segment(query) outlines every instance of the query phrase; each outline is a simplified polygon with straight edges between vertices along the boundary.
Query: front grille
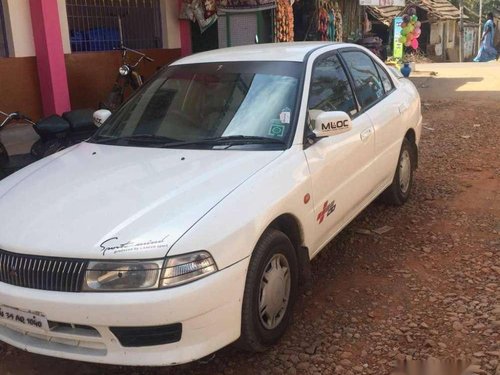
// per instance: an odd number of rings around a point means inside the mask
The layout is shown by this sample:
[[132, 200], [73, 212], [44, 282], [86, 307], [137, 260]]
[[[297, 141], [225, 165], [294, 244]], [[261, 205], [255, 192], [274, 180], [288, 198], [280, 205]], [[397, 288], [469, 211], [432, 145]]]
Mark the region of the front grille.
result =
[[87, 261], [81, 260], [24, 255], [12, 253], [0, 250], [0, 282], [27, 288], [52, 291], [69, 292], [80, 292], [85, 274]]

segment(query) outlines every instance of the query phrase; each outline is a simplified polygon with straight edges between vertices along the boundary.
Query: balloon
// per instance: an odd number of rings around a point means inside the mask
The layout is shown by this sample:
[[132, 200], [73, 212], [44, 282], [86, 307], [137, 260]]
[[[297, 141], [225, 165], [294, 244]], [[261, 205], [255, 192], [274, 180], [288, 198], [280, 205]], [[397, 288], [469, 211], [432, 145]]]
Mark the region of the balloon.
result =
[[404, 22], [402, 23], [401, 24], [401, 28], [404, 28], [408, 25]]
[[401, 36], [399, 40], [400, 43], [405, 44], [407, 40], [408, 39], [404, 36]]
[[411, 47], [414, 49], [418, 49], [419, 45], [418, 39], [413, 39], [411, 42]]
[[411, 45], [411, 41], [407, 40], [405, 44], [406, 47], [410, 47]]
[[406, 36], [408, 33], [407, 29], [405, 28], [404, 27], [401, 31], [401, 35], [404, 36]]
[[406, 37], [408, 41], [409, 39], [410, 41], [414, 39], [415, 37], [416, 36], [412, 33], [408, 33]]
[[411, 17], [411, 21], [413, 22], [417, 22], [418, 21], [418, 17], [416, 15], [412, 15]]
[[421, 26], [421, 22], [420, 21], [416, 21], [415, 26], [416, 28], [420, 28]]
[[416, 14], [416, 10], [415, 8], [412, 8], [408, 9], [408, 13], [411, 17], [412, 16]]
[[413, 32], [414, 38], [416, 38], [420, 37], [421, 33], [421, 29], [419, 28], [415, 28]]
[[411, 24], [407, 26], [407, 31], [408, 33], [413, 32], [413, 31], [415, 27]]
[[404, 15], [403, 16], [403, 22], [408, 23], [410, 20], [410, 16], [406, 14]]

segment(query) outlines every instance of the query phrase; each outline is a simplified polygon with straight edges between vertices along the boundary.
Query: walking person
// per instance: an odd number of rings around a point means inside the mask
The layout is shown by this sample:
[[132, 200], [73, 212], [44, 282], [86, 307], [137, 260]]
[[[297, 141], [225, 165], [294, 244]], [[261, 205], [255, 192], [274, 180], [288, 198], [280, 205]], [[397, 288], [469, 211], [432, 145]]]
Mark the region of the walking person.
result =
[[484, 25], [483, 32], [481, 39], [481, 45], [477, 55], [473, 61], [476, 62], [485, 62], [497, 59], [497, 51], [494, 46], [495, 25], [493, 21], [493, 14], [491, 11], [487, 16], [487, 20]]

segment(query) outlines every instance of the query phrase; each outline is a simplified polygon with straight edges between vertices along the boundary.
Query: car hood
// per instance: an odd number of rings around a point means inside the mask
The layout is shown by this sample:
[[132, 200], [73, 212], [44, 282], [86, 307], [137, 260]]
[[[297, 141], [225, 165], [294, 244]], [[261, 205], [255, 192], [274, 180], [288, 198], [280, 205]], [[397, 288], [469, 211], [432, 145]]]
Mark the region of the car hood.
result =
[[45, 159], [29, 167], [29, 172], [21, 171], [0, 182], [0, 249], [26, 254], [89, 259], [149, 259], [163, 257], [177, 240], [204, 215], [240, 184], [280, 155], [283, 151], [197, 150], [127, 147], [82, 143], [71, 150], [52, 156], [50, 163]]

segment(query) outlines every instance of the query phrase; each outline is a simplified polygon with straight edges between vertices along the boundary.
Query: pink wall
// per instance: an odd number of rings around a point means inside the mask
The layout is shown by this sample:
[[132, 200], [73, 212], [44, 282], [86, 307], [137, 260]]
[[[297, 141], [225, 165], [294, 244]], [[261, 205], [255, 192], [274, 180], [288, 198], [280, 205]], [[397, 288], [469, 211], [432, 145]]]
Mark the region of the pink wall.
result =
[[[188, 20], [179, 20], [180, 33], [181, 45], [181, 56], [186, 56], [192, 54], [191, 28], [190, 21]], [[179, 8], [179, 12], [182, 6], [182, 0], [178, 0]]]
[[39, 78], [43, 110], [45, 116], [56, 113], [59, 114], [70, 109], [70, 102], [62, 40], [60, 26], [57, 0], [30, 0], [30, 9], [37, 62], [37, 66]]

